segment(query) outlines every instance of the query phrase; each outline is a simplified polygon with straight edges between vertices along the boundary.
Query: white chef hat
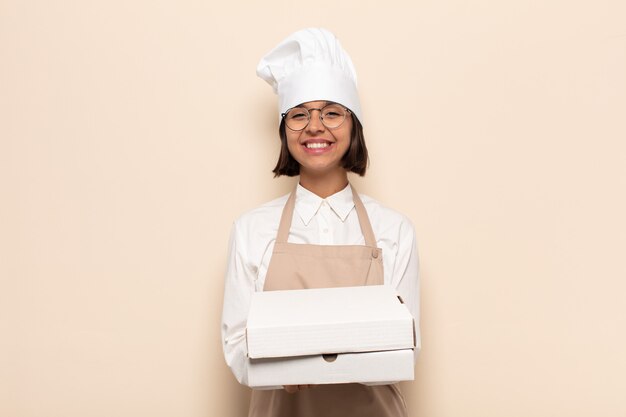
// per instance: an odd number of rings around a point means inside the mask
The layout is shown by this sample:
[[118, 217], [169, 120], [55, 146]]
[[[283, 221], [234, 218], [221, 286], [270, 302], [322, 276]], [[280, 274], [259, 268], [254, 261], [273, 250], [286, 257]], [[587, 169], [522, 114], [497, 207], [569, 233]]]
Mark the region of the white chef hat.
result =
[[362, 123], [361, 111], [357, 88], [357, 82], [356, 71], [350, 58], [337, 39], [330, 31], [320, 28], [310, 28], [295, 32], [289, 36], [262, 58], [257, 67], [257, 75], [270, 84], [278, 95], [279, 101], [279, 112], [282, 113], [299, 104], [310, 101], [321, 100], [337, 102], [351, 110]]

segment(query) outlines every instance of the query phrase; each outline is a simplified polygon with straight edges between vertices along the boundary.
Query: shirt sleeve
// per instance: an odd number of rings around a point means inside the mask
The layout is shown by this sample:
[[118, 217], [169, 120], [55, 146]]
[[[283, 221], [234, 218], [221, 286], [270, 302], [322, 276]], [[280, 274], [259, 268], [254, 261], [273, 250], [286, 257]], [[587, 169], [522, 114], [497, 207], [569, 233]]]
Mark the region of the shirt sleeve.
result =
[[[257, 274], [257, 268], [249, 258], [246, 243], [248, 241], [237, 222], [234, 222], [232, 229], [230, 239], [224, 293], [221, 329], [222, 342], [225, 360], [239, 383], [249, 386], [248, 378], [249, 360], [247, 354], [246, 331], [247, 320], [251, 298], [254, 291]], [[274, 389], [281, 389], [281, 386], [254, 387], [263, 390]]]
[[398, 246], [398, 251], [392, 275], [391, 285], [395, 287], [398, 293], [414, 318], [415, 344], [414, 354], [416, 360], [421, 348], [421, 341], [419, 319], [420, 321], [420, 292], [419, 269], [419, 262], [417, 244], [415, 231], [413, 226], [408, 220], [402, 223], [400, 230], [400, 236]]
[[245, 331], [251, 296], [254, 289], [254, 270], [246, 260], [246, 254], [244, 242], [237, 224], [234, 223], [231, 232], [225, 281], [221, 329], [223, 349], [226, 362], [236, 378], [241, 384], [248, 385], [248, 363]]

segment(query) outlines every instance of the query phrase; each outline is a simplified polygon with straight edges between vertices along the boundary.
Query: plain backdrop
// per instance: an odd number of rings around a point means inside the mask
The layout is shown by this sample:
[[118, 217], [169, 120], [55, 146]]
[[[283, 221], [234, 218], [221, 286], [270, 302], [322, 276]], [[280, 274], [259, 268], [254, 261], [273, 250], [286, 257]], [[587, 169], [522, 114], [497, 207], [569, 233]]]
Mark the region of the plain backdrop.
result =
[[357, 67], [371, 165], [366, 178], [352, 178], [358, 190], [409, 216], [416, 226], [421, 261], [423, 349], [416, 370], [416, 381], [402, 385], [412, 417], [511, 417], [586, 416], [623, 417], [626, 413], [626, 306], [626, 218], [626, 4], [622, 0], [466, 1], [462, 0], [386, 1], [351, 0], [214, 2], [207, 0], [61, 1], [1, 0], [0, 11], [0, 415], [8, 417], [246, 416], [249, 390], [238, 385], [223, 361], [220, 332], [224, 270], [230, 226], [240, 214], [291, 190], [294, 179], [273, 179], [271, 172], [278, 154], [277, 101], [269, 86], [254, 75], [259, 58], [290, 33], [303, 27], [322, 26], [336, 33]]

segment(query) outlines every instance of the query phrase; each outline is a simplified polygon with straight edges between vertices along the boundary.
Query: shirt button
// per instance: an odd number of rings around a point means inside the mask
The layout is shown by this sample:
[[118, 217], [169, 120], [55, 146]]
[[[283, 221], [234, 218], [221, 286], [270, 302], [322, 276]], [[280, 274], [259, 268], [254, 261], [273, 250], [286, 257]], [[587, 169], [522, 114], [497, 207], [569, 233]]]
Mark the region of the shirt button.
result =
[[323, 233], [328, 233], [329, 230], [326, 228], [324, 228], [323, 231]]
[[372, 256], [374, 259], [378, 258], [378, 251], [375, 249], [373, 249], [372, 252]]

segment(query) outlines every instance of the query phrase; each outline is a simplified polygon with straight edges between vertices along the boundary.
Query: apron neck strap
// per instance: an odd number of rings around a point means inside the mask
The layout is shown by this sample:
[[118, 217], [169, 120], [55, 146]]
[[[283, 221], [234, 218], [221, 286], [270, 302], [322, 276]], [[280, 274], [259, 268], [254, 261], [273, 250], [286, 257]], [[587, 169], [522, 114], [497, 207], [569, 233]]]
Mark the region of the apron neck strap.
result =
[[[361, 230], [365, 240], [366, 245], [373, 248], [377, 247], [374, 233], [365, 208], [358, 194], [352, 185], [350, 184], [353, 196], [353, 200], [358, 218]], [[287, 243], [295, 206], [296, 192], [295, 188], [290, 195], [285, 205], [282, 213], [276, 240], [277, 243]]]
[[290, 228], [294, 211], [296, 192], [295, 188], [290, 194], [288, 199], [284, 207], [281, 217], [278, 231], [276, 241], [278, 243], [287, 243]]
[[351, 185], [356, 212], [358, 216], [360, 227], [364, 237], [366, 245], [375, 248], [377, 247], [376, 240], [368, 215], [364, 206], [358, 194], [353, 186]]

